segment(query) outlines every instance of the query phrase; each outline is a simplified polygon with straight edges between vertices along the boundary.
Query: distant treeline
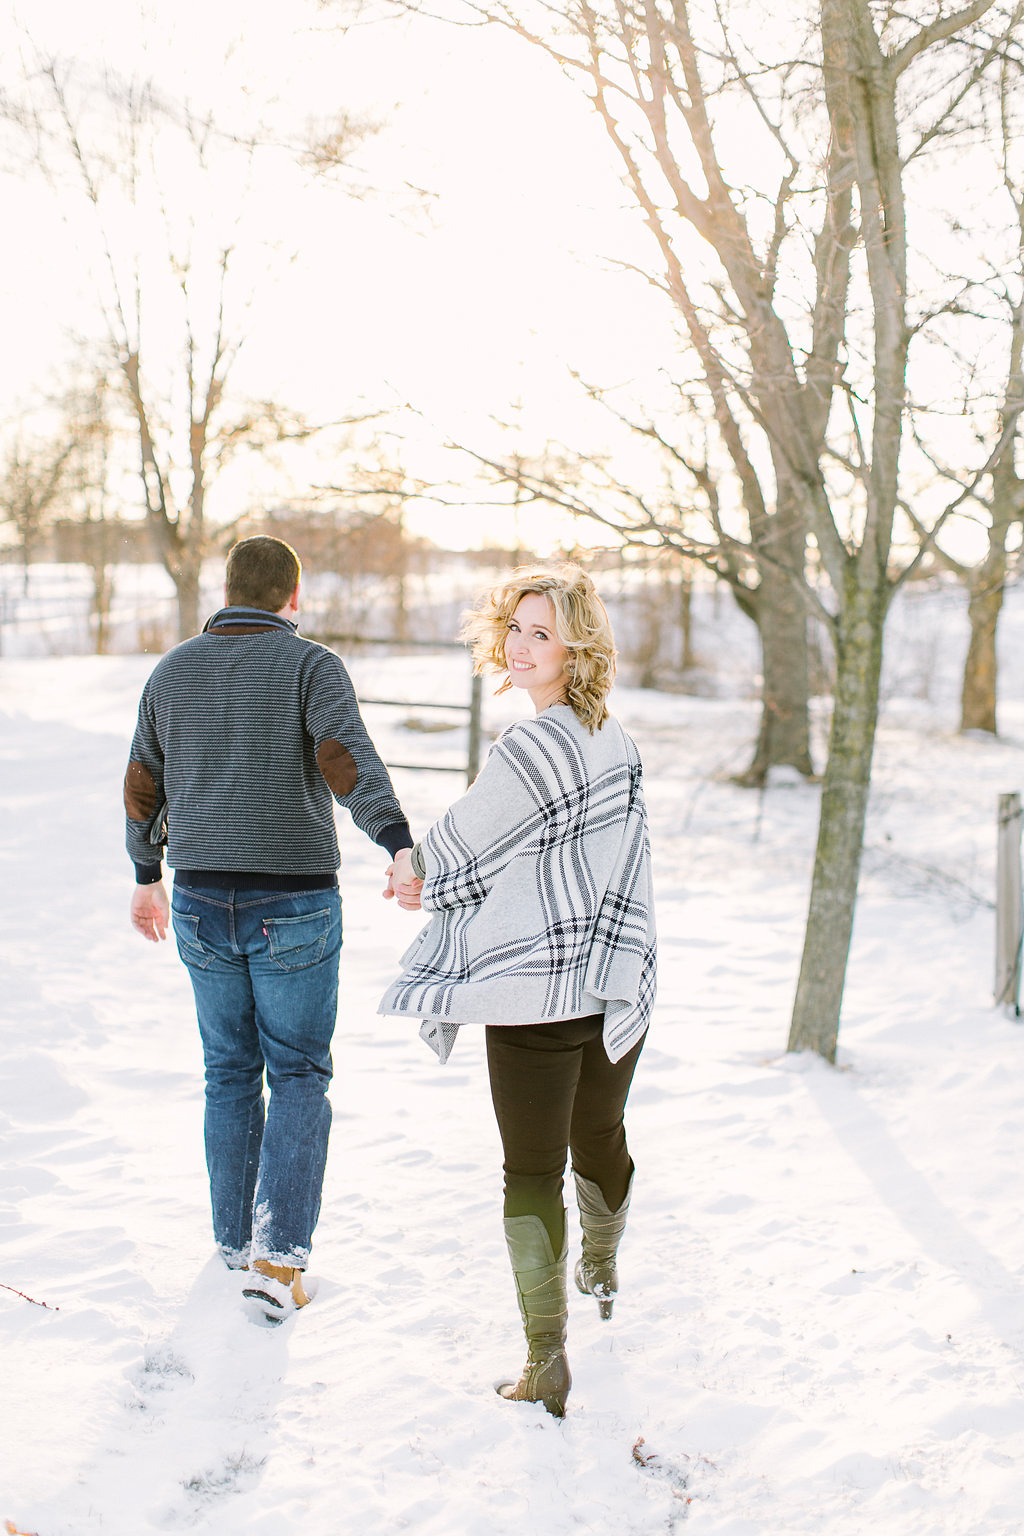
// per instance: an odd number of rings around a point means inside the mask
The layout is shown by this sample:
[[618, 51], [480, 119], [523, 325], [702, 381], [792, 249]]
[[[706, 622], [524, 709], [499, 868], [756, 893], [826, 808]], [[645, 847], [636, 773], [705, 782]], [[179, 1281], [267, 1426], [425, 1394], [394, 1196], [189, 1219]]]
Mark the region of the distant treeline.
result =
[[[304, 563], [314, 570], [389, 575], [403, 569], [409, 574], [439, 567], [451, 561], [484, 567], [533, 561], [536, 557], [529, 549], [487, 549], [452, 552], [425, 538], [410, 535], [399, 517], [385, 513], [281, 508], [248, 515], [210, 533], [210, 555], [225, 553], [237, 539], [265, 533], [284, 539], [295, 547]], [[154, 536], [144, 519], [107, 518], [103, 519], [54, 519], [41, 534], [34, 550], [34, 560], [58, 564], [148, 564], [160, 559]], [[3, 553], [10, 559], [21, 558], [13, 546]]]

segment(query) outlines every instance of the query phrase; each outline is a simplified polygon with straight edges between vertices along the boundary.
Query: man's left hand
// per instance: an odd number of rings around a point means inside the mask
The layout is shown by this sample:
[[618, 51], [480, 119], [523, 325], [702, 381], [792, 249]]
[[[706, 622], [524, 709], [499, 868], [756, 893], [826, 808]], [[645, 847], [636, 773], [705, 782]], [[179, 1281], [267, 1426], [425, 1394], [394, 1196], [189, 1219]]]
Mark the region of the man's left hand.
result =
[[144, 938], [152, 942], [165, 941], [170, 912], [168, 899], [162, 881], [151, 884], [137, 885], [132, 897], [130, 912], [132, 926]]

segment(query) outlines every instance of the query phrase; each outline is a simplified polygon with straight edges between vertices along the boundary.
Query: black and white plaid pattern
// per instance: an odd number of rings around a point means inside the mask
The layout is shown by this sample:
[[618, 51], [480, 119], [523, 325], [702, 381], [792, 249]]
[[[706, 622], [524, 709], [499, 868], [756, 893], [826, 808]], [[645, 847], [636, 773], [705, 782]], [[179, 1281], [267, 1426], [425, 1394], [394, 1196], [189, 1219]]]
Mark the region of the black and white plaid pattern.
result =
[[424, 1018], [424, 1035], [445, 1060], [459, 1023], [526, 1024], [604, 1012], [606, 1048], [612, 1061], [624, 1055], [646, 1030], [655, 996], [656, 956], [649, 849], [640, 762], [634, 744], [613, 719], [592, 736], [566, 705], [512, 726], [494, 746], [476, 783], [430, 830], [421, 845], [427, 873], [421, 900], [433, 917], [403, 958], [404, 972], [384, 996], [381, 1012]]

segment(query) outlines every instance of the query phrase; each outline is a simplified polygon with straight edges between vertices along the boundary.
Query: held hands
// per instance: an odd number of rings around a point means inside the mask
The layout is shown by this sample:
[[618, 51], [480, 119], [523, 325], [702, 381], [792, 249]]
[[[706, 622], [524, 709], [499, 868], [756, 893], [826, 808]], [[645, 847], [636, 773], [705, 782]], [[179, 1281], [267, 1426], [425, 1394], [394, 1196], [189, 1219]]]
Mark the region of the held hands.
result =
[[389, 882], [383, 891], [384, 899], [396, 898], [401, 909], [409, 911], [418, 911], [421, 906], [420, 897], [423, 881], [413, 875], [410, 850], [400, 850], [386, 872]]
[[133, 928], [146, 940], [153, 942], [166, 939], [166, 932], [169, 919], [169, 902], [162, 882], [136, 886], [131, 900], [130, 917]]

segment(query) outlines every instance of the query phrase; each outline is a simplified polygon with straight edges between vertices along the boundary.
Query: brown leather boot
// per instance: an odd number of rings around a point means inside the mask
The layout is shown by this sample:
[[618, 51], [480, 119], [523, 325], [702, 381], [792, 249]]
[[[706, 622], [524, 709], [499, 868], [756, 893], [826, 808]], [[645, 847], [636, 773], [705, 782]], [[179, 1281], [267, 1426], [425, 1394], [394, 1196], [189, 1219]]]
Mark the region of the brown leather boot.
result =
[[253, 1302], [266, 1320], [275, 1324], [281, 1322], [296, 1310], [308, 1304], [310, 1300], [303, 1286], [303, 1271], [297, 1268], [274, 1264], [269, 1261], [257, 1259], [250, 1267], [261, 1278], [260, 1282], [254, 1281], [243, 1289], [243, 1296]]

